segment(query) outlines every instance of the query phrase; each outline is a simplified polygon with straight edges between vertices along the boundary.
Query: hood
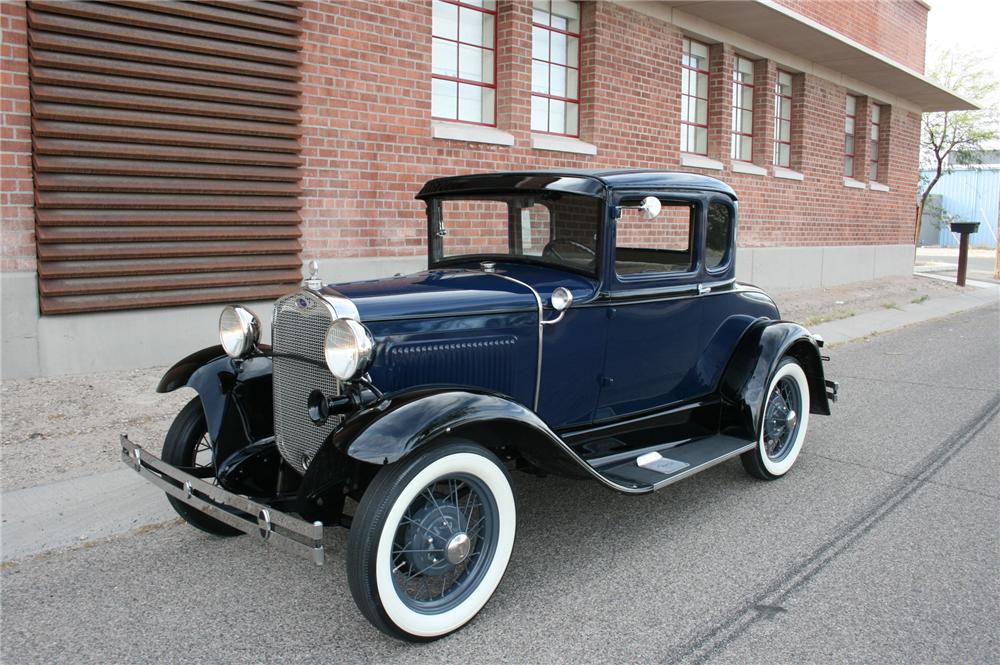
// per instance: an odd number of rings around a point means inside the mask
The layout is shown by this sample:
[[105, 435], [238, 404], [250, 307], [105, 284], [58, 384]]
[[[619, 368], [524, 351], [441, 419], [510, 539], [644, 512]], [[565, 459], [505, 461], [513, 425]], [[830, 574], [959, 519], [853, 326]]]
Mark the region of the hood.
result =
[[419, 318], [517, 311], [533, 311], [538, 307], [533, 294], [527, 287], [500, 276], [506, 275], [529, 285], [538, 291], [546, 308], [552, 291], [560, 285], [572, 290], [576, 302], [583, 302], [595, 296], [597, 286], [594, 281], [578, 275], [548, 268], [515, 264], [498, 263], [495, 274], [486, 273], [477, 268], [431, 270], [403, 276], [330, 285], [329, 289], [351, 300], [358, 309], [361, 320], [367, 322], [406, 318]]

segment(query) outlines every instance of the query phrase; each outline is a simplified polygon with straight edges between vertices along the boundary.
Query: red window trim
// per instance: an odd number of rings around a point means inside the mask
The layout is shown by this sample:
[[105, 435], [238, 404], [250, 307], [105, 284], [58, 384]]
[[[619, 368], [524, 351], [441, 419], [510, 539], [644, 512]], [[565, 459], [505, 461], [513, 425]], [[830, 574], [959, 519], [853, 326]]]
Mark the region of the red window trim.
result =
[[[683, 53], [683, 41], [682, 43], [682, 54], [681, 69], [695, 72], [699, 74], [705, 74], [708, 80], [707, 84], [708, 96], [704, 98], [698, 97], [697, 94], [686, 95], [697, 100], [703, 99], [706, 103], [706, 116], [710, 121], [711, 115], [710, 93], [711, 91], [711, 76], [710, 69], [703, 70], [693, 67], [684, 64]], [[683, 99], [685, 95], [682, 93], [681, 97], [682, 105], [682, 110], [680, 122], [681, 127], [688, 126], [699, 127], [708, 130], [709, 126], [709, 122], [703, 123], [692, 122], [684, 120], [683, 107]], [[709, 51], [709, 60], [711, 55], [709, 45], [694, 39], [687, 37], [683, 37], [692, 44], [699, 44]], [[706, 144], [706, 152], [702, 153], [689, 151], [682, 151], [688, 154], [707, 156], [708, 152]], [[695, 89], [695, 94], [697, 91], [697, 83]]]
[[[780, 124], [783, 120], [780, 116], [780, 104], [776, 105], [774, 116], [775, 126], [775, 143], [781, 145], [788, 145], [789, 149], [789, 164], [782, 168], [788, 168], [791, 164], [792, 130], [794, 113], [793, 112], [792, 94], [784, 95], [780, 93], [780, 74], [787, 74], [792, 80], [792, 85], [794, 85], [794, 74], [787, 71], [778, 69], [775, 81], [775, 97], [778, 99], [787, 99], [789, 103], [789, 117], [787, 121], [789, 125], [789, 140], [780, 140]], [[774, 163], [777, 164], [777, 159]]]
[[[498, 35], [498, 9], [491, 10], [466, 3], [459, 0], [441, 0], [441, 2], [459, 7], [473, 10], [493, 16], [493, 34], [492, 47], [484, 46], [437, 36], [432, 34], [432, 45], [434, 39], [445, 41], [456, 45], [456, 50], [461, 45], [469, 46], [483, 50], [493, 52], [493, 68], [492, 83], [488, 83], [441, 75], [432, 73], [432, 80], [436, 79], [461, 84], [476, 86], [494, 90], [493, 107], [493, 123], [481, 122], [458, 119], [458, 107], [460, 99], [456, 98], [456, 109], [455, 118], [435, 116], [431, 117], [449, 122], [495, 127], [497, 115], [497, 101], [496, 97], [497, 79], [497, 59], [496, 54]], [[459, 24], [459, 38], [460, 36], [460, 22]]]
[[857, 145], [857, 110], [858, 96], [848, 94], [847, 97], [854, 99], [854, 114], [847, 114], [845, 108], [845, 118], [850, 118], [854, 120], [853, 125], [853, 130], [851, 134], [852, 138], [852, 149], [854, 152], [847, 153], [845, 148], [844, 158], [850, 157], [852, 160], [852, 171], [850, 175], [843, 176], [853, 178], [857, 175], [856, 155]]
[[[580, 2], [575, 2], [578, 6], [578, 10], [580, 14], [581, 32], [575, 33], [532, 21], [532, 30], [536, 27], [577, 39], [577, 67], [573, 67], [548, 60], [544, 60], [532, 57], [532, 62], [543, 62], [548, 65], [547, 70], [549, 74], [549, 89], [551, 89], [551, 65], [561, 66], [577, 71], [577, 97], [573, 98], [541, 93], [531, 92], [531, 97], [536, 97], [576, 104], [577, 108], [577, 130], [574, 134], [539, 130], [532, 130], [533, 133], [537, 133], [578, 138], [579, 134], [580, 119], [579, 115], [580, 107], [580, 92], [582, 85], [582, 60], [580, 56], [582, 27], [582, 6]], [[548, 14], [551, 22], [552, 11], [550, 3]], [[549, 56], [551, 59], [551, 36], [549, 42]], [[546, 121], [546, 126], [550, 125], [548, 115]]]
[[[875, 177], [871, 178], [869, 170], [869, 179], [876, 182], [881, 182], [878, 180], [879, 172], [879, 160], [878, 156], [881, 151], [881, 121], [882, 105], [876, 104], [872, 104], [872, 110], [878, 108], [879, 116], [879, 121], [875, 122], [872, 118], [870, 121], [871, 126], [878, 128], [878, 139], [870, 139], [878, 149], [877, 151], [869, 151], [875, 153], [875, 158], [873, 159], [869, 156], [869, 164], [875, 166]], [[873, 134], [869, 128], [869, 137]]]
[[[733, 70], [734, 77], [732, 83], [735, 86], [751, 88], [751, 105], [749, 109], [745, 109], [737, 105], [733, 107], [734, 112], [748, 110], [751, 112], [751, 132], [746, 132], [732, 131], [732, 136], [740, 136], [749, 137], [751, 148], [749, 160], [744, 160], [739, 157], [732, 157], [732, 153], [736, 143], [732, 143], [731, 152], [731, 160], [753, 162], [753, 131], [752, 126], [756, 92], [754, 83], [748, 84], [736, 80], [736, 75], [739, 71], [739, 60], [743, 60], [750, 63], [753, 67], [754, 62], [748, 58], [736, 55], [734, 59]], [[738, 97], [741, 99], [742, 95]]]

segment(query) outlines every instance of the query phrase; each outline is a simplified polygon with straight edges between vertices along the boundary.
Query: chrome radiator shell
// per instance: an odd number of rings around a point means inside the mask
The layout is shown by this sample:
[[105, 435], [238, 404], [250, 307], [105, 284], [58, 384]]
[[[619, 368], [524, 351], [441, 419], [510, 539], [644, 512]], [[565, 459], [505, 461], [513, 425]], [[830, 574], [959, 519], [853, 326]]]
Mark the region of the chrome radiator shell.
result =
[[329, 370], [324, 357], [324, 343], [327, 330], [338, 313], [322, 295], [304, 289], [277, 300], [274, 307], [272, 330], [274, 412], [275, 435], [279, 451], [288, 464], [300, 473], [304, 473], [306, 468], [328, 436], [341, 421], [341, 417], [331, 417], [322, 425], [317, 425], [309, 418], [307, 408], [308, 397], [312, 391], [319, 390], [328, 396], [340, 395], [341, 386]]

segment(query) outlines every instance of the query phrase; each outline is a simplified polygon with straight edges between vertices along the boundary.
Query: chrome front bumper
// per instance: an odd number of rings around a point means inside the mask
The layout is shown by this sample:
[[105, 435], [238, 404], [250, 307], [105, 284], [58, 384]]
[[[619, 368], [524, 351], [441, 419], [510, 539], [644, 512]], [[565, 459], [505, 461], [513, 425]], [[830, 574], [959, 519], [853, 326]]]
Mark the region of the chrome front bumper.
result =
[[324, 527], [321, 521], [311, 523], [206, 482], [164, 462], [131, 441], [124, 434], [120, 437], [122, 461], [172, 497], [215, 519], [247, 534], [256, 534], [260, 540], [276, 546], [290, 553], [308, 558], [318, 565], [324, 564]]

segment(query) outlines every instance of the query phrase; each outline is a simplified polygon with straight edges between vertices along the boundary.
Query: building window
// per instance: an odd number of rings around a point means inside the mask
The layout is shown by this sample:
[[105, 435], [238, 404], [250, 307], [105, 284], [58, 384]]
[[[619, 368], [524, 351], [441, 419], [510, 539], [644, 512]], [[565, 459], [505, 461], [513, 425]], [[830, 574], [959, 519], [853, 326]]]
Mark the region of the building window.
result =
[[870, 181], [880, 182], [879, 175], [879, 153], [880, 141], [881, 105], [874, 104], [871, 109], [870, 129], [869, 170], [868, 176]]
[[701, 43], [685, 38], [683, 42], [682, 64], [681, 119], [680, 128], [681, 132], [680, 147], [682, 152], [707, 155], [708, 121], [709, 47]]
[[850, 178], [854, 178], [855, 167], [854, 163], [855, 157], [855, 129], [857, 98], [852, 95], [847, 95], [846, 100], [845, 134], [844, 143], [844, 177]]
[[574, 136], [578, 136], [579, 96], [580, 5], [576, 2], [555, 0], [535, 0], [533, 7], [532, 48], [532, 71], [531, 126], [532, 131]]
[[432, 117], [486, 125], [495, 125], [496, 85], [495, 80], [496, 0], [433, 0], [432, 53]]
[[790, 73], [778, 70], [775, 91], [774, 124], [775, 137], [774, 148], [774, 164], [783, 167], [790, 167], [791, 131], [792, 83], [792, 77]]
[[752, 161], [753, 121], [754, 75], [754, 62], [737, 55], [733, 71], [732, 90], [732, 128], [731, 159], [748, 162]]

